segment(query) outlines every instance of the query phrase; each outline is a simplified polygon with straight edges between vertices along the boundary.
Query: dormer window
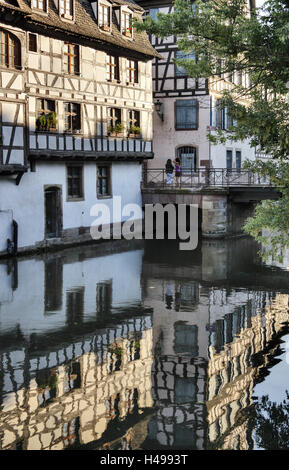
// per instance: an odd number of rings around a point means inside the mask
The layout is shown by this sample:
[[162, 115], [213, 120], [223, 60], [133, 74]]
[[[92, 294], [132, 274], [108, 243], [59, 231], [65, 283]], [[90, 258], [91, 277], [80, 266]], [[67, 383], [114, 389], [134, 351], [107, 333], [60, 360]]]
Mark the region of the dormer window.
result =
[[60, 6], [60, 16], [63, 18], [71, 20], [73, 19], [73, 0], [60, 0], [59, 4]]
[[47, 0], [32, 0], [32, 8], [42, 11], [46, 12], [47, 10]]
[[132, 37], [132, 14], [129, 13], [125, 11], [123, 11], [121, 15], [121, 33], [127, 37]]
[[111, 9], [109, 6], [100, 3], [99, 6], [99, 19], [98, 23], [100, 28], [105, 31], [110, 31], [111, 19]]

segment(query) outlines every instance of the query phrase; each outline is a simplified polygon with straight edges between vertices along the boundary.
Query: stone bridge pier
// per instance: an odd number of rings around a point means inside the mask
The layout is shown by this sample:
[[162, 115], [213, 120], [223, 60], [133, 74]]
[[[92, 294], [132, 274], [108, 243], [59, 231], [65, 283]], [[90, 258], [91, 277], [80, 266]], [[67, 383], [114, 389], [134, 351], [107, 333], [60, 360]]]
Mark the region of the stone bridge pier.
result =
[[214, 239], [243, 234], [242, 228], [247, 218], [253, 215], [256, 204], [262, 200], [267, 199], [278, 199], [281, 195], [273, 188], [259, 188], [238, 187], [234, 188], [205, 188], [201, 189], [157, 188], [142, 188], [143, 207], [147, 204], [155, 204], [159, 203], [165, 206], [167, 204], [187, 204], [185, 205], [196, 204], [199, 208], [199, 230], [204, 238], [210, 238]]

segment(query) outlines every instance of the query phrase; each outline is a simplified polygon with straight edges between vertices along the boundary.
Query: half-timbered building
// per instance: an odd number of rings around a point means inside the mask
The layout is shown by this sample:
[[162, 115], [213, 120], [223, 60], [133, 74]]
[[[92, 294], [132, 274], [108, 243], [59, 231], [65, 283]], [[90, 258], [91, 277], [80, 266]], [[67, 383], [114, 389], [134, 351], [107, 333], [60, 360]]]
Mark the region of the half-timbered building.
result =
[[[32, 247], [90, 237], [89, 231], [93, 218], [90, 213], [91, 207], [104, 200], [112, 208], [114, 195], [122, 196], [122, 203], [141, 203], [140, 183], [142, 162], [153, 157], [152, 140], [152, 59], [159, 55], [152, 47], [145, 33], [137, 33], [132, 26], [132, 18], [141, 18], [143, 11], [133, 0], [0, 0], [0, 248], [0, 252], [6, 252], [8, 238], [17, 243], [20, 250]], [[114, 215], [114, 222], [122, 222], [121, 216]]]
[[[218, 168], [239, 169], [246, 158], [255, 159], [255, 149], [251, 148], [248, 141], [233, 142], [228, 139], [227, 144], [211, 145], [206, 135], [210, 133], [215, 134], [217, 127], [226, 130], [231, 125], [229, 116], [226, 109], [220, 110], [218, 104], [223, 89], [230, 86], [232, 81], [240, 84], [241, 79], [246, 86], [246, 77], [238, 74], [223, 74], [219, 77], [212, 77], [212, 79], [201, 79], [197, 80], [188, 76], [184, 68], [176, 65], [175, 59], [195, 58], [194, 53], [185, 54], [178, 49], [176, 37], [172, 36], [162, 39], [152, 35], [150, 39], [153, 46], [161, 54], [162, 58], [156, 57], [153, 63], [153, 84], [155, 108], [154, 118], [153, 141], [155, 158], [147, 164], [149, 168], [164, 168], [167, 159], [181, 158], [182, 172], [194, 172], [194, 169], [208, 167]], [[173, 10], [173, 0], [136, 0], [154, 20], [158, 13], [170, 14]], [[254, 0], [250, 2], [253, 7]]]

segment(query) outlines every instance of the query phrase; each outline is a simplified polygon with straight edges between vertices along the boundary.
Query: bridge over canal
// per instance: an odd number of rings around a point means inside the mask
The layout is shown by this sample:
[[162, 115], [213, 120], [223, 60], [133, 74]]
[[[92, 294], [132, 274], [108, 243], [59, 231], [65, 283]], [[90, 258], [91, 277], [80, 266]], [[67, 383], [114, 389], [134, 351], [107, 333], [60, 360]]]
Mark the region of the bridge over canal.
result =
[[199, 168], [192, 172], [183, 173], [178, 179], [174, 174], [171, 184], [167, 184], [167, 176], [164, 169], [143, 169], [142, 196], [143, 205], [150, 204], [184, 204], [188, 205], [195, 204], [199, 206], [199, 226], [204, 238], [219, 238], [242, 233], [242, 226], [247, 218], [252, 214], [257, 203], [266, 199], [277, 200], [280, 196], [280, 192], [272, 186], [269, 180], [256, 173], [246, 170], [219, 168]]

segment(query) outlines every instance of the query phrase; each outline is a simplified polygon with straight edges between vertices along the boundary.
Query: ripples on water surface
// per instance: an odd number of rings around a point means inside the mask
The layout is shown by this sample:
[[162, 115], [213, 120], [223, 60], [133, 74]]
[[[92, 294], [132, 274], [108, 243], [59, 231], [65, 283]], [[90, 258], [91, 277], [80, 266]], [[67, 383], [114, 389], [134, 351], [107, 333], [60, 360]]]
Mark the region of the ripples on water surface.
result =
[[205, 242], [194, 252], [179, 252], [177, 243], [165, 241], [131, 243], [128, 251], [126, 242], [106, 256], [96, 255], [94, 247], [76, 248], [40, 257], [1, 261], [0, 267], [0, 449], [32, 450], [49, 449], [289, 449], [289, 400], [286, 392], [289, 388], [289, 335], [288, 312], [289, 273], [283, 269], [262, 265], [257, 255], [257, 249], [250, 239], [240, 240]]

